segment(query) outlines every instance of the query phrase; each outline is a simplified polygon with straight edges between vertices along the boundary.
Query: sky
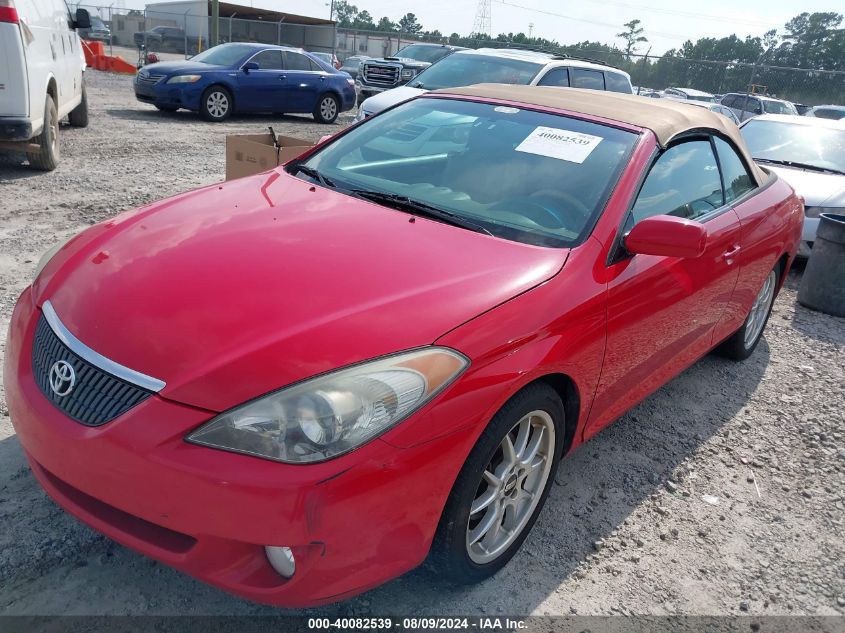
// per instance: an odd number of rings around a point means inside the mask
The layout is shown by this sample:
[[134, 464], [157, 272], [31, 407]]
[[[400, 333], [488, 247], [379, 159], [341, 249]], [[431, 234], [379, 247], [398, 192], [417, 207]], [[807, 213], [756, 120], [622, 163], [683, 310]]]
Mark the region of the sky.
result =
[[[710, 0], [706, 3], [680, 2], [676, 0], [580, 0], [573, 2], [558, 0], [492, 0], [492, 33], [523, 32], [568, 44], [586, 40], [622, 44], [615, 35], [624, 29], [623, 23], [639, 18], [649, 43], [639, 45], [638, 52], [658, 54], [680, 46], [688, 39], [696, 40], [701, 37], [723, 37], [734, 33], [742, 39], [747, 35], [760, 36], [772, 27], [781, 31], [785, 22], [801, 12], [843, 11], [842, 0], [804, 0], [800, 4], [794, 0]], [[385, 15], [395, 21], [408, 12], [413, 12], [426, 30], [438, 30], [447, 35], [455, 31], [463, 35], [472, 32], [479, 0], [349, 0], [360, 10], [368, 10], [375, 21]], [[330, 9], [328, 0], [229, 0], [238, 3], [297, 14], [328, 18]], [[143, 8], [146, 0], [122, 0], [121, 4], [130, 8]]]

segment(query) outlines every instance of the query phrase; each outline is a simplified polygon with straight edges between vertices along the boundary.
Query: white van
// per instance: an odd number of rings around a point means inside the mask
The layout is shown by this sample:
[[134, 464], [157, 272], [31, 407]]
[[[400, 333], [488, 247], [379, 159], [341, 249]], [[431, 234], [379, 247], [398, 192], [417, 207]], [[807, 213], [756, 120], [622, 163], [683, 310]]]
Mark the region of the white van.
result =
[[72, 19], [64, 0], [0, 0], [0, 149], [25, 152], [32, 167], [43, 170], [54, 170], [59, 160], [58, 130], [60, 121], [66, 116], [72, 126], [85, 127], [88, 122], [87, 100], [84, 83], [85, 60], [75, 28], [90, 28], [90, 17], [86, 9], [78, 9]]

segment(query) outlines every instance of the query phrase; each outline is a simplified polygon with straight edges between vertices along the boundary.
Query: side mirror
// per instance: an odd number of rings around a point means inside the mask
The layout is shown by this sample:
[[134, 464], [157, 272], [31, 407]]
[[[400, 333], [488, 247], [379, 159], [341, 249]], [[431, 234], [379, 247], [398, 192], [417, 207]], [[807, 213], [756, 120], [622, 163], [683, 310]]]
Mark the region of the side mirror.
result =
[[79, 29], [87, 29], [91, 28], [91, 23], [89, 11], [83, 8], [78, 8], [75, 13], [74, 24], [74, 28]]
[[250, 62], [246, 62], [242, 67], [242, 70], [246, 73], [248, 73], [253, 70], [258, 70], [260, 67], [258, 63], [257, 62], [249, 61]]
[[623, 242], [626, 249], [633, 254], [637, 254], [687, 258], [697, 258], [703, 254], [706, 246], [707, 234], [705, 227], [700, 223], [677, 217], [665, 215], [658, 215], [643, 220], [637, 223], [624, 238]]

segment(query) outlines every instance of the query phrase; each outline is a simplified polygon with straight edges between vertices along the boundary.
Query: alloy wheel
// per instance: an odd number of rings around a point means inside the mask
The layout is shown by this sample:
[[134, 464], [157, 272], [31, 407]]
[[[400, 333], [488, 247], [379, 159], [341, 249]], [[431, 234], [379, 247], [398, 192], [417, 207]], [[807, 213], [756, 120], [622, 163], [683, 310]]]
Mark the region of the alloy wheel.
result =
[[215, 118], [220, 118], [225, 116], [229, 108], [229, 98], [222, 92], [216, 91], [209, 94], [206, 103], [207, 109], [210, 115]]
[[534, 410], [522, 417], [505, 436], [484, 470], [470, 509], [466, 533], [466, 546], [469, 557], [476, 564], [489, 563], [501, 555], [519, 536], [529, 521], [542, 496], [551, 471], [555, 446], [555, 426], [551, 416], [546, 411]]
[[322, 118], [327, 121], [333, 120], [337, 113], [337, 105], [335, 99], [331, 97], [325, 97], [320, 104], [320, 113]]
[[775, 288], [777, 283], [777, 274], [773, 269], [767, 277], [750, 311], [744, 337], [744, 343], [746, 348], [750, 348], [761, 334], [774, 297]]

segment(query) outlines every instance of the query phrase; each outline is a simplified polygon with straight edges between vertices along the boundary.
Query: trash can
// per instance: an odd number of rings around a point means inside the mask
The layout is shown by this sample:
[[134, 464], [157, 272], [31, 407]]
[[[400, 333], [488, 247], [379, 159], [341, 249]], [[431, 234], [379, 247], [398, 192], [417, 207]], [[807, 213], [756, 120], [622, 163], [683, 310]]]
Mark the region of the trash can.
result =
[[845, 317], [845, 215], [826, 213], [821, 213], [817, 235], [799, 288], [798, 301], [809, 308], [837, 316]]

